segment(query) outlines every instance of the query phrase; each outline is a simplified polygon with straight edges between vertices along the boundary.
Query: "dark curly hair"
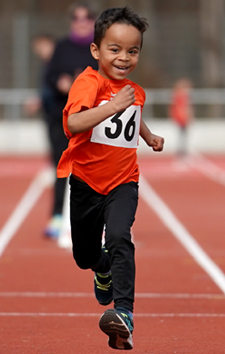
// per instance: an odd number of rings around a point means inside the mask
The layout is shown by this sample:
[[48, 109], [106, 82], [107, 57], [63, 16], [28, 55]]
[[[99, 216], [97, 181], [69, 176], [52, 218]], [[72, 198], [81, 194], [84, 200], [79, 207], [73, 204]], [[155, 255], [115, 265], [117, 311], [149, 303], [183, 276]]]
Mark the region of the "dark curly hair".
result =
[[139, 15], [133, 11], [134, 10], [129, 7], [124, 7], [120, 8], [110, 8], [103, 11], [96, 21], [95, 24], [94, 42], [97, 46], [99, 48], [102, 40], [104, 37], [107, 30], [110, 27], [115, 23], [131, 25], [138, 29], [141, 32], [142, 36], [141, 46], [142, 46], [143, 40], [143, 34], [146, 30], [148, 26], [147, 20], [145, 18], [139, 17]]

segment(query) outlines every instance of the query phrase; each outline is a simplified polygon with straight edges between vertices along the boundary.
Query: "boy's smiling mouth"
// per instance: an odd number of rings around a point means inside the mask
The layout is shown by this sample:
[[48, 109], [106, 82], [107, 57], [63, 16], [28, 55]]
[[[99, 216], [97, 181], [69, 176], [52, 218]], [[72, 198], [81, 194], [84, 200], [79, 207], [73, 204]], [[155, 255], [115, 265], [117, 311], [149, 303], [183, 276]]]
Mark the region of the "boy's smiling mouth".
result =
[[119, 70], [123, 70], [124, 71], [129, 69], [129, 67], [125, 66], [127, 67], [123, 66], [116, 66], [115, 64], [115, 68], [117, 68]]

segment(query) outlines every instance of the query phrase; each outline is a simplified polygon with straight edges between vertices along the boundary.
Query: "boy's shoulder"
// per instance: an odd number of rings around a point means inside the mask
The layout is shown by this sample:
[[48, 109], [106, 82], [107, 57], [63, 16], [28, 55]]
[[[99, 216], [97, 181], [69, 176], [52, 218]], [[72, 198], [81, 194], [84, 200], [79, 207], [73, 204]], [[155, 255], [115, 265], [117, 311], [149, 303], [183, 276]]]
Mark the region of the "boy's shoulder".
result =
[[98, 77], [98, 71], [94, 69], [90, 66], [86, 67], [81, 73], [81, 74], [78, 75], [78, 78], [89, 77], [87, 76], [91, 77], [96, 78]]
[[88, 67], [81, 72], [77, 77], [73, 83], [72, 88], [71, 86], [72, 91], [75, 87], [77, 91], [78, 86], [79, 88], [82, 87], [86, 89], [94, 84], [95, 85], [97, 84], [98, 86], [98, 76], [97, 71], [93, 69], [94, 68], [88, 66]]
[[85, 82], [86, 84], [91, 82], [95, 82], [95, 83], [99, 82], [99, 76], [98, 71], [89, 66], [81, 72], [78, 76], [75, 81], [77, 83]]

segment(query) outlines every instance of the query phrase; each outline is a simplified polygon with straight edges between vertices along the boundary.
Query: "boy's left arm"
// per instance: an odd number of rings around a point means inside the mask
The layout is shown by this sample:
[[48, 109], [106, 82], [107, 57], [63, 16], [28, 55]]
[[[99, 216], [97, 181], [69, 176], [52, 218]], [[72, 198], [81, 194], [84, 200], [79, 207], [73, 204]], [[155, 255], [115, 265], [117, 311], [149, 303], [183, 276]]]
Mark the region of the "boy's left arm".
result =
[[151, 133], [151, 132], [143, 120], [141, 119], [140, 131], [140, 135], [144, 140], [148, 146], [152, 147], [153, 150], [159, 152], [163, 150], [164, 142], [164, 138]]

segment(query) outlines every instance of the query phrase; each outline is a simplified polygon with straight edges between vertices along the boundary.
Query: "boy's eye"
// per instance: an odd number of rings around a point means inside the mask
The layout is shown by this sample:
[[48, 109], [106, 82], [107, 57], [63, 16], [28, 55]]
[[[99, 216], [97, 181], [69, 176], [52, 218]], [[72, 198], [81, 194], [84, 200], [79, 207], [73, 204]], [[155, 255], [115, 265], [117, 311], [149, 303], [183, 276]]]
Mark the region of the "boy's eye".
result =
[[135, 55], [139, 53], [138, 50], [130, 50], [129, 53], [131, 54], [135, 54]]
[[112, 48], [111, 51], [116, 53], [117, 51], [118, 53], [118, 49], [116, 48]]

